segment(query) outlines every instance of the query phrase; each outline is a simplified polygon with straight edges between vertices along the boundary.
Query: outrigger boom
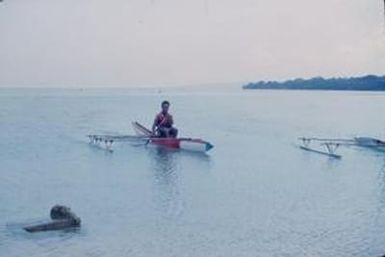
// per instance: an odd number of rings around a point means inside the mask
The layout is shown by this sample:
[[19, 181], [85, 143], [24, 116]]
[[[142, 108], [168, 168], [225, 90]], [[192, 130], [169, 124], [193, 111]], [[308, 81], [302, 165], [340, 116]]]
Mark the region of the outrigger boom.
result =
[[112, 144], [115, 142], [137, 142], [135, 143], [141, 142], [145, 142], [142, 144], [146, 144], [149, 139], [149, 137], [145, 136], [141, 136], [121, 135], [88, 135], [90, 142], [90, 144], [98, 146], [102, 143], [104, 143], [105, 149], [112, 152]]
[[[298, 147], [300, 147], [300, 149], [329, 156], [330, 157], [338, 159], [342, 158], [342, 156], [340, 155], [335, 154], [335, 152], [340, 145], [340, 143], [336, 142], [332, 142], [333, 140], [332, 141], [325, 139], [313, 138], [309, 138], [301, 137], [298, 139], [302, 141], [302, 145]], [[310, 147], [311, 140], [312, 141], [314, 141], [323, 142], [319, 144], [326, 147], [326, 151], [317, 150]]]

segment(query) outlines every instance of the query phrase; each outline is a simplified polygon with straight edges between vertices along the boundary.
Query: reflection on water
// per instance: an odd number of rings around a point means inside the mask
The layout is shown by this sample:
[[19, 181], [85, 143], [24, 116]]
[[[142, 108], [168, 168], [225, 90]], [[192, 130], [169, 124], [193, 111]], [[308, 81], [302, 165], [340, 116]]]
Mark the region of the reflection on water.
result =
[[149, 150], [153, 175], [154, 193], [154, 199], [156, 208], [167, 218], [174, 218], [180, 216], [183, 212], [184, 206], [184, 202], [180, 192], [180, 174], [178, 174], [179, 157], [178, 152], [163, 148], [153, 148]]
[[377, 179], [379, 191], [379, 203], [377, 206], [377, 210], [378, 216], [382, 213], [385, 208], [385, 157], [383, 160], [383, 164], [381, 168], [378, 173]]
[[206, 154], [184, 151], [172, 150], [161, 147], [155, 147], [153, 148], [149, 148], [149, 156], [151, 159], [151, 169], [153, 173], [154, 197], [156, 207], [166, 218], [174, 218], [182, 215], [186, 205], [181, 188], [182, 181], [181, 177], [182, 165], [182, 161], [195, 161], [201, 164], [210, 164], [210, 156]]

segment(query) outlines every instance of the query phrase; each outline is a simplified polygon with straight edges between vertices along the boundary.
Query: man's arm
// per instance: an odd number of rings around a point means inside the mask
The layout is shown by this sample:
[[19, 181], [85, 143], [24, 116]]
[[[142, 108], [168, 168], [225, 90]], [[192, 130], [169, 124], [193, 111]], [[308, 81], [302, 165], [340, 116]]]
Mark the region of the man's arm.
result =
[[155, 134], [157, 125], [158, 116], [156, 116], [153, 123], [152, 128], [152, 133]]

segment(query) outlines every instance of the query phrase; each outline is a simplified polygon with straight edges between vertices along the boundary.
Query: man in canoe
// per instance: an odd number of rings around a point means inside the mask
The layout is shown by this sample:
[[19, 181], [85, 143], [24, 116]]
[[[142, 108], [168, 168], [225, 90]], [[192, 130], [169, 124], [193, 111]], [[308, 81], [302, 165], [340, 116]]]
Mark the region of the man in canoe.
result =
[[176, 138], [178, 133], [177, 129], [173, 127], [173, 119], [172, 115], [168, 112], [170, 104], [168, 101], [163, 101], [161, 105], [161, 111], [160, 113], [156, 115], [152, 128], [152, 132], [154, 136], [161, 137], [165, 137], [163, 138], [171, 137]]

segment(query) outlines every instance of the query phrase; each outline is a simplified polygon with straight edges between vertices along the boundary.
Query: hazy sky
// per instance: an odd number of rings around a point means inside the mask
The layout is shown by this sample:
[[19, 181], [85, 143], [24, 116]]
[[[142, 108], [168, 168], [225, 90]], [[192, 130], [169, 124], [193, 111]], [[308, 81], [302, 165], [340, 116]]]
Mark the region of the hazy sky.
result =
[[361, 75], [368, 73], [385, 74], [385, 28], [383, 10], [383, 0], [295, 0], [289, 1], [255, 0], [62, 0], [4, 0], [0, 5], [0, 86], [130, 86], [134, 87], [145, 86], [187, 85], [252, 81], [263, 79], [283, 79], [296, 77]]

